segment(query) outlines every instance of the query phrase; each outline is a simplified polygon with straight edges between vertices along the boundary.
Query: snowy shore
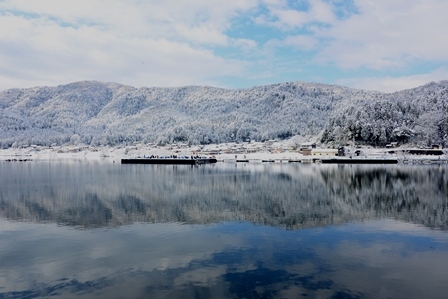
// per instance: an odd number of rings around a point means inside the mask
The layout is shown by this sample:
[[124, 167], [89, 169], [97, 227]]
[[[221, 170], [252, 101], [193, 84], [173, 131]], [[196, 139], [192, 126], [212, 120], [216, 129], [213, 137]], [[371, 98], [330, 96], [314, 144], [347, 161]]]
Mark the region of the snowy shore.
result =
[[[44, 148], [44, 149], [25, 148], [27, 149], [6, 149], [0, 150], [0, 161], [10, 159], [52, 160], [69, 159], [76, 159], [112, 161], [118, 161], [123, 158], [158, 156], [188, 156], [192, 155], [211, 156], [210, 154], [197, 153], [187, 149], [178, 151], [174, 151], [163, 148], [149, 148], [145, 147], [139, 148], [119, 148], [107, 147], [83, 149], [78, 149], [71, 147], [61, 147], [57, 149]], [[301, 159], [305, 157], [297, 152], [284, 152], [280, 153], [260, 152], [255, 153], [219, 154], [214, 155], [219, 161], [240, 159], [255, 160], [270, 160], [293, 159]]]
[[[119, 161], [123, 158], [128, 158], [156, 156], [168, 156], [172, 155], [181, 156], [199, 155], [204, 156], [210, 156], [210, 154], [198, 153], [189, 148], [171, 150], [164, 147], [135, 146], [118, 148], [110, 147], [97, 147], [99, 148], [87, 147], [63, 146], [54, 148], [42, 147], [32, 147], [15, 149], [13, 148], [0, 150], [0, 161], [19, 160], [47, 161], [58, 160], [94, 160], [114, 163]], [[218, 161], [229, 162], [237, 160], [248, 160], [252, 162], [267, 160], [279, 162], [284, 161], [289, 161], [333, 158], [329, 156], [305, 156], [298, 152], [294, 151], [272, 152], [264, 151], [249, 153], [224, 153], [214, 154]], [[399, 152], [398, 150], [396, 154], [390, 154], [381, 149], [363, 148], [362, 153], [358, 158], [381, 159], [397, 159], [400, 161], [409, 161], [414, 163], [439, 160], [448, 164], [448, 155], [446, 151], [444, 155], [435, 156], [433, 155], [407, 155]]]

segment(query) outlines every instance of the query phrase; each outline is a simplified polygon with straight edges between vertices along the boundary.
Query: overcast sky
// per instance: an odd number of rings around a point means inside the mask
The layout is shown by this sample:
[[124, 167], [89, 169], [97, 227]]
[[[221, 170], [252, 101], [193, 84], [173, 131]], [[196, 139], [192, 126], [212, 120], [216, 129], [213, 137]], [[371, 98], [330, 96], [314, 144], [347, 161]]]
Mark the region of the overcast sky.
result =
[[0, 90], [45, 85], [50, 86], [84, 80], [94, 80], [123, 83], [137, 87], [200, 85], [240, 88], [289, 81], [321, 82], [382, 91], [394, 91], [418, 86], [429, 82], [448, 79], [448, 0], [206, 0], [0, 0]]

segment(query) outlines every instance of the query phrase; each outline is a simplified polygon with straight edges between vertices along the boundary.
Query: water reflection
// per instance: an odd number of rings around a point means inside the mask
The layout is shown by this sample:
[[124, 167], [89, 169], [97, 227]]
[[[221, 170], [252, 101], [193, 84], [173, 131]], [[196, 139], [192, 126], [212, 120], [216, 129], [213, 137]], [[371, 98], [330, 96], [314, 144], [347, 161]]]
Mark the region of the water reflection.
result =
[[87, 163], [63, 163], [5, 164], [1, 164], [0, 212], [0, 298], [303, 298], [445, 298], [448, 281], [448, 236], [446, 232], [447, 178], [445, 167], [396, 167], [301, 165], [219, 165], [200, 167], [172, 167], [148, 165], [118, 165]]
[[32, 164], [3, 164], [1, 169], [0, 216], [8, 219], [56, 222], [60, 224], [86, 228], [110, 227], [137, 222], [159, 223], [178, 222], [193, 224], [205, 224], [238, 220], [293, 229], [339, 224], [361, 219], [393, 218], [424, 225], [432, 228], [447, 229], [448, 176], [445, 167], [414, 167], [410, 166], [396, 167], [348, 166], [254, 165], [231, 165], [222, 164], [202, 167], [151, 165], [102, 165], [79, 163], [68, 166], [64, 163]]
[[0, 275], [1, 295], [5, 298], [68, 298], [72, 297], [133, 298], [294, 298], [307, 296], [325, 298], [444, 298], [446, 292], [448, 257], [448, 238], [444, 232], [424, 229], [409, 224], [410, 234], [400, 232], [401, 223], [388, 220], [369, 222], [365, 225], [355, 224], [320, 229], [286, 230], [243, 223], [227, 223], [209, 226], [193, 226], [174, 224], [138, 224], [107, 230], [95, 229], [88, 231], [71, 229], [48, 224], [37, 227], [24, 223], [15, 223], [0, 235], [3, 241], [0, 246]]

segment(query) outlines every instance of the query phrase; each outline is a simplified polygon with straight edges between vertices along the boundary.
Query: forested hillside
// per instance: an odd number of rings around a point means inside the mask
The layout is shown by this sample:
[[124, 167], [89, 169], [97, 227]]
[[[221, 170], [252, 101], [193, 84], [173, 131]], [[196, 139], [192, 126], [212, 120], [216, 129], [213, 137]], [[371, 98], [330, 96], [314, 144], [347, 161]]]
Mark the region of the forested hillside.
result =
[[373, 100], [368, 98], [355, 101], [345, 101], [335, 112], [326, 126], [321, 140], [326, 143], [341, 144], [353, 141], [357, 143], [382, 146], [390, 142], [409, 143], [418, 146], [426, 147], [435, 144], [448, 146], [448, 81], [442, 81], [438, 83], [432, 83], [413, 89], [406, 90], [390, 94], [381, 94]]
[[321, 140], [333, 146], [353, 140], [376, 145], [382, 145], [392, 141], [409, 142], [421, 144], [439, 143], [447, 144], [448, 121], [446, 117], [448, 104], [447, 96], [448, 82], [432, 83], [419, 88], [390, 94], [352, 89], [345, 87], [312, 83], [292, 82], [234, 90], [194, 86], [174, 88], [136, 88], [115, 83], [86, 81], [53, 87], [38, 87], [26, 89], [12, 89], [0, 93], [0, 144], [2, 148], [33, 144], [40, 145], [63, 144], [114, 145], [141, 142], [162, 144], [178, 142], [193, 144], [203, 144], [253, 140], [262, 141], [276, 138], [285, 139], [296, 135], [316, 137], [323, 132]]
[[137, 141], [158, 143], [187, 142], [191, 144], [202, 144], [252, 140], [284, 139], [294, 135], [317, 135], [323, 128], [331, 112], [347, 97], [362, 98], [363, 92], [351, 90], [347, 88], [320, 84], [298, 83], [287, 83], [236, 90], [207, 87], [155, 88], [142, 88], [138, 89], [113, 83], [87, 82], [78, 82], [71, 84], [54, 87], [39, 87], [27, 89], [13, 89], [0, 93], [0, 139], [3, 147], [26, 144], [49, 145], [53, 143], [61, 144], [81, 142], [90, 145], [130, 143]]

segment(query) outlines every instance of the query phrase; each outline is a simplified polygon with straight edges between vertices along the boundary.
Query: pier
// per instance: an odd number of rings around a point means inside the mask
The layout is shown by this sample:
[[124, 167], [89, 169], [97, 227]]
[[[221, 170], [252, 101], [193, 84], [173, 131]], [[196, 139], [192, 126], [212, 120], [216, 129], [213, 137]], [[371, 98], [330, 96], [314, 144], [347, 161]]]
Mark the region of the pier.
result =
[[373, 159], [365, 158], [361, 159], [357, 158], [339, 158], [337, 159], [333, 158], [331, 159], [323, 159], [322, 158], [321, 163], [326, 164], [398, 164], [398, 159]]
[[159, 164], [182, 165], [188, 165], [207, 164], [216, 163], [218, 159], [212, 158], [194, 158], [190, 159], [182, 158], [130, 158], [128, 159], [121, 159], [121, 164]]

